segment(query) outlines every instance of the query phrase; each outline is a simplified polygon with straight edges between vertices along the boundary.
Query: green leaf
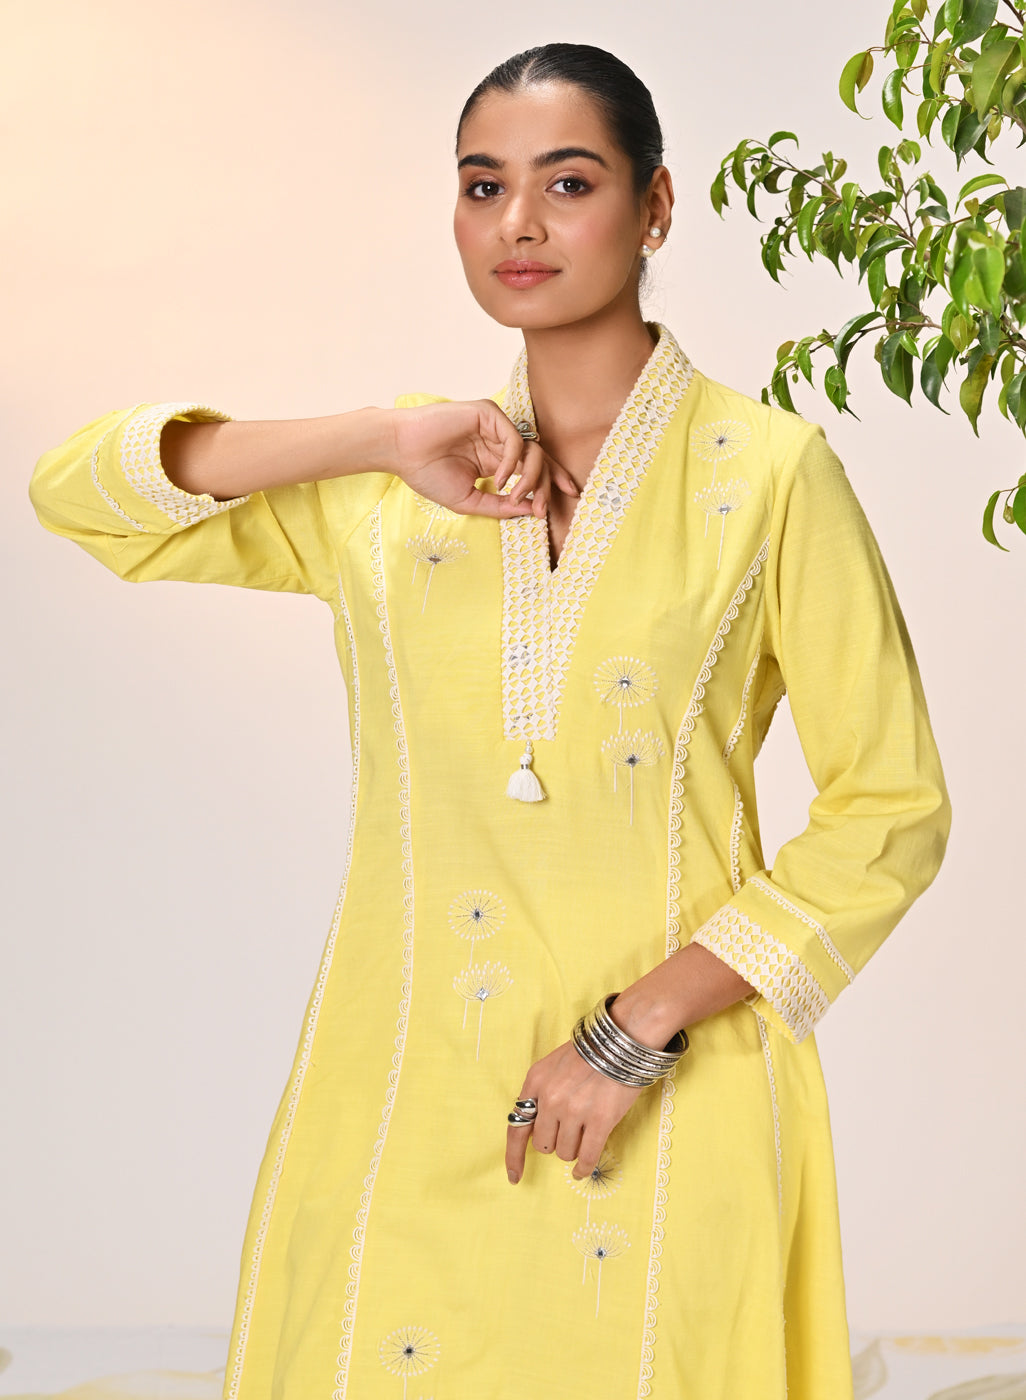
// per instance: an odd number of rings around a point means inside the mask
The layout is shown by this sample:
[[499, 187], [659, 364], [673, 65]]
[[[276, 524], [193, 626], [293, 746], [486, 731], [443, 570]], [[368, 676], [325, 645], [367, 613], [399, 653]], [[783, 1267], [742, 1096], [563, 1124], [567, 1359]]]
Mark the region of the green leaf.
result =
[[855, 55], [844, 65], [839, 84], [839, 92], [842, 100], [849, 109], [859, 115], [855, 100], [855, 91], [863, 91], [873, 72], [873, 56], [868, 50]]
[[710, 189], [710, 198], [716, 212], [722, 217], [722, 209], [729, 204], [726, 187], [726, 170], [721, 169], [714, 180]]
[[936, 407], [947, 414], [947, 410], [943, 408], [939, 401], [939, 396], [944, 384], [944, 377], [937, 363], [935, 350], [922, 361], [920, 376], [920, 386], [926, 398]]
[[771, 135], [767, 143], [767, 147], [771, 149], [780, 141], [786, 139], [792, 140], [796, 145], [799, 144], [797, 136], [793, 132], [781, 130]]
[[749, 141], [744, 140], [735, 149], [732, 156], [732, 175], [735, 182], [743, 191], [747, 191], [748, 186], [744, 162], [748, 154]]
[[774, 397], [780, 406], [793, 413], [797, 413], [791, 397], [786, 372], [778, 371], [772, 376], [771, 389]]
[[967, 106], [961, 109], [957, 127], [952, 147], [959, 163], [986, 133], [987, 123], [977, 119], [971, 108]]
[[956, 44], [965, 45], [985, 34], [995, 21], [999, 0], [963, 0], [961, 15], [953, 34]]
[[875, 306], [880, 306], [882, 297], [887, 284], [886, 258], [879, 258], [869, 263], [866, 277], [867, 287], [871, 298]]
[[780, 366], [780, 362], [788, 360], [796, 344], [795, 340], [791, 339], [784, 342], [779, 345], [776, 352], [776, 359], [778, 362], [778, 370]]
[[1003, 206], [1006, 223], [1010, 231], [1014, 232], [1022, 228], [1026, 218], [1026, 187], [1016, 186], [1006, 191], [1003, 200]]
[[846, 377], [839, 365], [832, 365], [826, 372], [824, 376], [824, 387], [830, 401], [838, 411], [844, 411], [848, 395], [848, 387]]
[[947, 253], [955, 226], [949, 223], [946, 227], [935, 234], [929, 260], [930, 275], [936, 283], [943, 284], [946, 277], [946, 265]]
[[998, 316], [1002, 313], [1003, 307], [1002, 292], [1005, 264], [1003, 251], [995, 246], [974, 249], [973, 261], [976, 274], [982, 288], [984, 303]]
[[1022, 370], [1009, 381], [1006, 390], [1006, 404], [1013, 419], [1022, 427], [1021, 418], [1026, 407], [1026, 370]]
[[1008, 553], [1007, 547], [1000, 544], [994, 532], [993, 522], [997, 501], [1002, 493], [999, 489], [993, 493], [989, 499], [985, 509], [982, 524], [982, 532], [986, 541]]
[[800, 344], [796, 354], [795, 361], [799, 369], [809, 383], [812, 384], [813, 380], [813, 376], [811, 356], [809, 342], [806, 340]]
[[815, 219], [825, 201], [825, 196], [819, 195], [810, 200], [803, 206], [796, 223], [796, 231], [798, 240], [801, 247], [811, 259], [814, 251], [813, 227]]
[[930, 132], [940, 109], [940, 101], [935, 98], [927, 98], [920, 103], [917, 109], [917, 128], [920, 136], [928, 141]]
[[1001, 338], [1001, 328], [999, 322], [995, 316], [988, 313], [981, 316], [978, 332], [978, 341], [985, 351], [992, 355], [996, 355], [998, 350]]
[[897, 248], [907, 246], [907, 240], [903, 237], [896, 235], [886, 235], [880, 238], [870, 242], [859, 261], [859, 281], [864, 274], [870, 262], [879, 257], [883, 256]]
[[925, 17], [927, 10], [928, 0], [910, 0], [910, 8], [917, 19], [921, 21]]
[[861, 313], [847, 321], [838, 333], [833, 342], [833, 348], [841, 371], [845, 369], [849, 356], [856, 339], [878, 315], [877, 310]]
[[887, 75], [884, 81], [882, 91], [882, 105], [885, 114], [892, 123], [900, 129], [903, 123], [902, 88], [903, 75], [900, 69], [895, 69]]
[[944, 25], [949, 31], [953, 31], [956, 25], [960, 20], [962, 12], [962, 0], [945, 0], [942, 12], [942, 16]]
[[998, 183], [1007, 184], [1006, 178], [996, 173], [984, 173], [969, 180], [961, 189], [956, 201], [956, 207], [969, 195], [987, 186]]
[[939, 99], [943, 93], [944, 73], [944, 66], [949, 56], [949, 46], [943, 42], [932, 47], [928, 75], [930, 88], [935, 97]]
[[1021, 531], [1026, 532], [1026, 487], [1020, 485], [1014, 495], [1011, 502], [1014, 521]]
[[902, 343], [904, 332], [896, 332], [886, 338], [882, 347], [881, 364], [884, 382], [891, 391], [910, 404], [912, 387], [914, 383], [912, 357]]
[[966, 248], [957, 256], [950, 280], [950, 289], [952, 297], [964, 317], [970, 318], [972, 306], [980, 307], [984, 300], [984, 294], [974, 259], [974, 250]]
[[959, 404], [968, 417], [974, 432], [978, 436], [978, 420], [985, 390], [988, 382], [990, 369], [994, 362], [994, 355], [982, 354], [968, 373], [959, 390]]
[[972, 66], [971, 83], [977, 117], [981, 118], [998, 99], [1006, 77], [1013, 67], [1018, 56], [1019, 44], [1017, 38], [1007, 38], [998, 41], [986, 48]]

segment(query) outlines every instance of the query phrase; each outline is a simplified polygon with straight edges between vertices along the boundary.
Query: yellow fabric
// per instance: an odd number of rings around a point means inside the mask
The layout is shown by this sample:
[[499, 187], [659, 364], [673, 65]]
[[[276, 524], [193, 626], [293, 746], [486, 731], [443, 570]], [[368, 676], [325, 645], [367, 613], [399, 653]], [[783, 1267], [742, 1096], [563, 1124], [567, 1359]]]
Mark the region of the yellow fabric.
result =
[[[847, 1400], [852, 1390], [828, 1106], [812, 1028], [938, 870], [951, 814], [912, 648], [875, 538], [821, 429], [714, 382], [693, 367], [665, 325], [652, 325], [660, 339], [592, 471], [555, 573], [549, 573], [546, 523], [527, 518], [504, 522], [438, 511], [391, 475], [365, 474], [223, 502], [176, 493], [159, 471], [159, 428], [169, 416], [227, 416], [203, 405], [141, 405], [98, 418], [39, 460], [31, 490], [40, 519], [128, 580], [181, 579], [313, 592], [331, 606], [354, 734], [353, 834], [343, 888], [291, 1075], [270, 1134], [250, 1216], [225, 1394], [228, 1400], [515, 1400], [551, 1395], [562, 1400]], [[530, 1152], [525, 1180], [511, 1188], [504, 1173], [505, 1116], [531, 1063], [568, 1038], [573, 1021], [607, 992], [628, 984], [693, 936], [744, 973], [758, 993], [690, 1027], [691, 1049], [670, 1079], [643, 1094], [612, 1135], [599, 1175], [582, 1187], [559, 1159]], [[808, 822], [767, 868], [759, 842], [753, 763], [785, 686], [817, 791]], [[505, 793], [528, 740], [545, 800], [521, 803]], [[496, 401], [533, 422], [523, 351]]]

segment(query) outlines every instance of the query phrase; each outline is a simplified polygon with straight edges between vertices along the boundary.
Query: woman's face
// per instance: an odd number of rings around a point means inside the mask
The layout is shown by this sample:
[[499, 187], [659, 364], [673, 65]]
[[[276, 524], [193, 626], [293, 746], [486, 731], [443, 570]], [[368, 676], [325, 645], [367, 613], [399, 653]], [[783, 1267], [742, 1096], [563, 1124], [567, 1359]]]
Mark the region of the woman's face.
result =
[[[468, 284], [479, 305], [501, 325], [524, 328], [547, 328], [582, 320], [619, 302], [636, 309], [640, 248], [646, 239], [648, 220], [645, 206], [634, 193], [629, 159], [613, 144], [601, 112], [591, 98], [569, 83], [544, 83], [509, 93], [491, 93], [482, 98], [463, 124], [457, 153], [459, 188], [454, 217], [454, 233]], [[523, 261], [541, 264], [553, 271], [539, 279], [504, 270], [502, 264]]]

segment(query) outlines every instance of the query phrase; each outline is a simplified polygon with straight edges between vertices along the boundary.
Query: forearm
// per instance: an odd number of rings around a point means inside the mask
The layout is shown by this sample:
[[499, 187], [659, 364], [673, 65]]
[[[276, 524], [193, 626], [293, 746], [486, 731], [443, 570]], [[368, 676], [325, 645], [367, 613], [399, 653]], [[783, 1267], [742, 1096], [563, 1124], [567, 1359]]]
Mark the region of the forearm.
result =
[[160, 443], [161, 463], [169, 479], [183, 491], [227, 500], [268, 489], [370, 471], [394, 471], [395, 443], [391, 412], [374, 406], [338, 414], [308, 419], [191, 423], [173, 419], [163, 427]]
[[618, 1025], [643, 1043], [660, 1048], [668, 1042], [676, 1031], [728, 1007], [756, 990], [749, 983], [718, 957], [701, 945], [692, 943], [678, 950], [620, 993], [610, 1012]]

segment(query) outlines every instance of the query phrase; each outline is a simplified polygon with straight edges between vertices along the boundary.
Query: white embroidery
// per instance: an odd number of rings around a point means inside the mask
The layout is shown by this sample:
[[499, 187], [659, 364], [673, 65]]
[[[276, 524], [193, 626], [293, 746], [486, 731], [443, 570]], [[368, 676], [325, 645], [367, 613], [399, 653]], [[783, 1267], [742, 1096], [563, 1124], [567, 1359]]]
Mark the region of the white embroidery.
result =
[[[661, 1081], [659, 1128], [653, 1201], [653, 1213], [646, 1281], [645, 1308], [637, 1400], [643, 1400], [651, 1395], [657, 1317], [659, 1278], [664, 1235], [669, 1182], [669, 1159], [672, 1135], [675, 1085], [673, 1074], [668, 1074]], [[668, 935], [667, 942], [667, 957], [679, 944]]]
[[126, 420], [121, 437], [121, 465], [126, 481], [139, 496], [162, 511], [176, 524], [188, 525], [232, 508], [248, 500], [248, 495], [219, 501], [209, 494], [193, 494], [180, 489], [166, 476], [160, 459], [160, 437], [163, 426], [178, 415], [188, 412], [201, 412], [213, 421], [231, 421], [231, 416], [203, 404], [168, 402], [149, 407]]
[[301, 1048], [289, 1092], [281, 1131], [264, 1202], [255, 1235], [245, 1290], [241, 1300], [235, 1348], [230, 1364], [225, 1391], [225, 1400], [235, 1400], [238, 1396], [264, 1246], [296, 1112], [310, 1060], [319, 1016], [336, 945], [349, 880], [361, 769], [361, 742], [360, 679], [355, 640], [340, 578], [338, 593], [352, 664], [352, 782], [347, 827], [345, 865], [328, 937], [306, 1017]]
[[725, 904], [694, 932], [692, 940], [717, 955], [757, 989], [790, 1028], [796, 1042], [802, 1041], [829, 1007], [829, 1001], [823, 989], [795, 952], [731, 904]]
[[756, 1015], [767, 1073], [770, 1094], [775, 1148], [778, 1204], [778, 1220], [782, 1222], [783, 1210], [782, 1161], [780, 1121], [775, 1078], [769, 1034], [763, 1017]]
[[742, 883], [740, 863], [740, 845], [743, 832], [743, 802], [739, 787], [730, 772], [730, 759], [743, 731], [747, 715], [749, 694], [760, 659], [760, 654], [757, 650], [743, 686], [738, 719], [722, 751], [722, 756], [732, 783], [734, 803], [729, 842], [729, 849], [732, 889], [736, 893], [740, 890]]
[[101, 450], [109, 437], [129, 418], [134, 414], [141, 405], [135, 405], [126, 415], [105, 432], [96, 444], [92, 452], [90, 466], [92, 480], [94, 487], [108, 505], [118, 516], [135, 529], [142, 532], [146, 528], [129, 515], [101, 481], [99, 475], [99, 458]]
[[777, 889], [767, 883], [757, 876], [753, 876], [751, 882], [791, 914], [813, 930], [829, 955], [841, 970], [850, 984], [854, 981], [855, 973], [828, 936], [823, 926], [780, 893]]
[[622, 730], [624, 707], [633, 707], [647, 702], [658, 690], [658, 679], [652, 667], [645, 662], [633, 657], [617, 656], [606, 660], [597, 667], [593, 679], [602, 702], [617, 705], [619, 713], [618, 730]]
[[692, 450], [700, 459], [714, 463], [713, 479], [715, 480], [715, 471], [719, 464], [734, 457], [749, 444], [751, 437], [751, 427], [743, 420], [727, 419], [696, 426], [690, 433], [690, 443]]
[[[650, 465], [666, 428], [693, 376], [694, 368], [667, 327], [655, 322], [659, 340], [609, 431], [582, 491], [555, 571], [549, 568], [548, 521], [530, 515], [500, 519], [504, 587], [501, 665], [505, 738], [510, 739], [554, 739], [564, 687], [582, 613], [626, 513]], [[536, 429], [524, 346], [513, 367], [504, 404], [507, 415]], [[501, 489], [507, 494], [519, 478], [515, 475]]]
[[577, 1162], [571, 1161], [565, 1164], [565, 1178], [574, 1191], [584, 1196], [586, 1203], [586, 1225], [590, 1224], [590, 1211], [592, 1201], [608, 1198], [618, 1190], [623, 1181], [623, 1171], [621, 1163], [608, 1149], [604, 1149], [591, 1173], [582, 1178], [576, 1178], [572, 1175]]
[[497, 962], [486, 962], [479, 965], [472, 965], [458, 973], [453, 981], [454, 990], [465, 1000], [464, 1027], [466, 1023], [466, 1004], [475, 999], [479, 1004], [479, 1018], [475, 1059], [479, 1062], [484, 1005], [487, 1000], [501, 995], [509, 989], [513, 980], [509, 969], [505, 964]]
[[623, 1228], [606, 1222], [588, 1225], [574, 1232], [572, 1237], [575, 1245], [585, 1257], [585, 1273], [590, 1260], [597, 1261], [596, 1311], [594, 1316], [598, 1317], [599, 1313], [602, 1267], [606, 1260], [618, 1257], [630, 1247], [629, 1237]]
[[718, 572], [721, 563], [726, 519], [728, 515], [740, 509], [751, 492], [751, 488], [748, 482], [740, 479], [731, 479], [724, 482], [711, 485], [695, 494], [695, 499], [707, 516], [706, 527], [708, 527], [708, 518], [717, 514], [721, 520], [721, 530], [716, 568]]
[[398, 780], [398, 822], [404, 895], [403, 957], [393, 1058], [382, 1113], [353, 1233], [333, 1400], [345, 1400], [367, 1223], [376, 1179], [388, 1131], [405, 1052], [413, 981], [415, 917], [414, 872], [411, 827], [409, 753], [390, 629], [382, 551], [381, 501], [370, 514], [370, 555], [375, 605], [388, 675]]
[[735, 593], [721, 620], [699, 672], [688, 708], [681, 722], [675, 745], [669, 804], [667, 908], [668, 953], [680, 946], [680, 837], [683, 809], [683, 790], [688, 750], [697, 720], [702, 711], [705, 688], [729, 630], [768, 555], [770, 540], [767, 536]]
[[440, 1353], [440, 1344], [437, 1336], [424, 1328], [415, 1326], [404, 1326], [393, 1331], [379, 1343], [379, 1358], [383, 1366], [392, 1374], [403, 1377], [402, 1396], [405, 1400], [407, 1392], [406, 1381], [407, 1377], [422, 1375], [431, 1369], [438, 1361]]
[[473, 965], [474, 946], [476, 942], [493, 936], [503, 924], [506, 914], [505, 905], [498, 896], [487, 890], [477, 889], [466, 891], [453, 900], [449, 909], [450, 927], [460, 938], [471, 942], [469, 965]]
[[429, 569], [422, 606], [422, 613], [426, 607], [428, 592], [435, 568], [467, 554], [468, 546], [462, 540], [437, 536], [420, 535], [408, 538], [407, 547], [413, 555], [415, 560], [412, 582], [416, 581], [417, 571], [421, 563], [428, 565]]
[[743, 731], [746, 722], [750, 691], [761, 657], [761, 649], [758, 650], [747, 675], [743, 687], [738, 719], [723, 749], [722, 756], [725, 763], [729, 763], [731, 757]]
[[614, 767], [614, 793], [616, 789], [615, 774], [618, 766], [627, 767], [630, 777], [630, 786], [629, 822], [633, 825], [634, 795], [634, 777], [636, 768], [654, 765], [666, 752], [662, 740], [652, 731], [639, 729], [629, 733], [622, 733], [611, 736], [602, 742], [602, 749], [612, 760]]

